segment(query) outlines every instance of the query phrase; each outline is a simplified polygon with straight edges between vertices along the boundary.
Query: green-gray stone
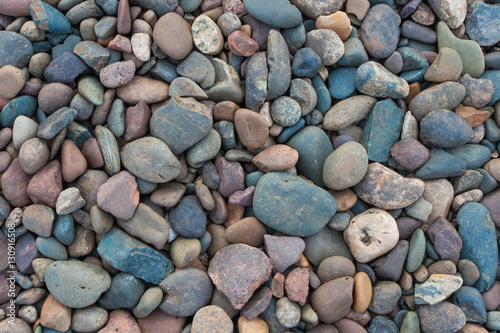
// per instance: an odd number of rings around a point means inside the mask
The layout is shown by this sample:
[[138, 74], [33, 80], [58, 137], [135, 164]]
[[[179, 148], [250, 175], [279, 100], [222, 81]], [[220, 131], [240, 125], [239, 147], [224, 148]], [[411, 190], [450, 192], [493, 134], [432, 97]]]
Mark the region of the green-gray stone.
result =
[[106, 172], [110, 175], [117, 174], [120, 170], [120, 157], [118, 145], [115, 137], [110, 130], [100, 125], [98, 125], [95, 130], [96, 138], [104, 160], [104, 168]]
[[94, 76], [85, 76], [79, 80], [78, 85], [78, 91], [83, 97], [97, 106], [103, 104], [104, 94], [104, 87], [98, 78]]
[[420, 122], [426, 115], [432, 111], [439, 109], [452, 110], [462, 101], [466, 94], [466, 90], [464, 86], [455, 82], [445, 82], [424, 90], [414, 97], [409, 104], [409, 109]]
[[423, 231], [419, 228], [413, 232], [412, 236], [410, 240], [410, 244], [406, 263], [405, 268], [408, 273], [412, 273], [417, 270], [422, 263], [425, 253], [426, 247], [425, 236]]
[[221, 138], [219, 134], [215, 129], [211, 129], [209, 133], [202, 139], [189, 149], [186, 153], [186, 159], [189, 165], [194, 168], [198, 168], [202, 166], [206, 161], [210, 160], [216, 156], [219, 151], [221, 147]]

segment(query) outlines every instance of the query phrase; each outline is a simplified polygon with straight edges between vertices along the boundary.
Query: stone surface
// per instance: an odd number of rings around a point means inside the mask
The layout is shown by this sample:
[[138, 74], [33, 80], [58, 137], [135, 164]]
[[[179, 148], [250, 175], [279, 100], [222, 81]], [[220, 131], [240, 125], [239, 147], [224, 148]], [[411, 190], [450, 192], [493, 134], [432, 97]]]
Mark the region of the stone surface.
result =
[[313, 293], [311, 297], [311, 304], [313, 308], [317, 313], [320, 320], [326, 323], [332, 323], [346, 316], [349, 312], [353, 301], [352, 294], [354, 283], [354, 279], [351, 277], [342, 277], [323, 284], [315, 291]]
[[361, 26], [360, 33], [361, 40], [367, 51], [375, 58], [386, 58], [394, 52], [397, 46], [400, 32], [399, 25], [401, 21], [400, 17], [386, 4], [379, 4], [370, 8]]
[[460, 277], [456, 277], [452, 275], [440, 274], [432, 274], [424, 283], [415, 285], [415, 304], [428, 304], [432, 306], [436, 305], [450, 296], [462, 286], [463, 281]]
[[457, 306], [448, 302], [442, 302], [433, 307], [426, 305], [421, 306], [419, 313], [420, 323], [422, 331], [431, 333], [436, 332], [447, 332], [451, 333], [459, 330], [466, 324], [466, 317], [462, 310]]

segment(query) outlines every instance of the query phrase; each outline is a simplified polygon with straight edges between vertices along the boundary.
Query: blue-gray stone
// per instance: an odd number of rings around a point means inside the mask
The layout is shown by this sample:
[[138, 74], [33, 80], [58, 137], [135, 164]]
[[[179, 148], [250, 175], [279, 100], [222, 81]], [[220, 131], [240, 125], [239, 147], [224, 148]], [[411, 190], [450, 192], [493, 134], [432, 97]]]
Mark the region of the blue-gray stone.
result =
[[326, 191], [315, 185], [311, 184], [300, 177], [285, 173], [275, 172], [270, 172], [263, 176], [257, 184], [253, 200], [253, 208], [258, 219], [268, 226], [286, 234], [295, 236], [304, 237], [312, 235], [320, 231], [329, 221], [336, 211], [337, 204], [334, 198]]
[[73, 26], [77, 25], [85, 19], [90, 18], [94, 18], [99, 19], [104, 16], [104, 12], [98, 4], [94, 1], [85, 1], [70, 9], [65, 15]]
[[103, 9], [106, 14], [111, 16], [115, 16], [117, 15], [119, 0], [96, 0], [96, 3]]
[[287, 29], [283, 29], [281, 32], [288, 46], [290, 53], [295, 54], [299, 51], [306, 41], [306, 32], [304, 24], [300, 23], [297, 27]]
[[376, 58], [381, 59], [387, 58], [389, 56], [396, 50], [398, 43], [400, 34], [400, 30], [399, 26], [401, 22], [401, 18], [392, 8], [385, 4], [379, 4], [372, 6], [362, 22], [361, 28], [359, 31], [360, 38], [369, 54]]
[[9, 216], [11, 209], [10, 203], [4, 198], [0, 196], [0, 220], [5, 220]]
[[289, 329], [284, 327], [280, 322], [277, 317], [276, 312], [276, 306], [277, 300], [273, 297], [270, 302], [268, 307], [260, 314], [260, 316], [267, 324], [269, 328], [269, 332], [272, 333], [283, 333], [288, 332], [291, 330]]
[[85, 0], [61, 0], [57, 5], [58, 10], [62, 12], [66, 12], [72, 8], [73, 7], [79, 4]]
[[482, 167], [489, 161], [491, 157], [491, 153], [489, 149], [483, 145], [473, 144], [466, 144], [464, 145], [444, 150], [450, 154], [464, 161], [466, 165], [466, 169], [470, 170], [477, 169]]
[[382, 97], [398, 99], [407, 97], [409, 91], [409, 87], [406, 81], [390, 72], [379, 63], [372, 61], [368, 61], [357, 68], [356, 77], [356, 86], [358, 90], [364, 94], [374, 97]]
[[403, 47], [395, 50], [400, 53], [402, 57], [403, 63], [402, 72], [410, 71], [425, 68], [428, 64], [427, 59], [418, 50], [408, 47]]
[[0, 122], [3, 127], [13, 127], [14, 122], [17, 117], [21, 115], [25, 116], [29, 118], [33, 117], [37, 109], [37, 98], [29, 95], [25, 95], [16, 98], [7, 103], [2, 110], [0, 114]]
[[296, 124], [290, 127], [284, 129], [276, 139], [277, 144], [278, 143], [285, 143], [290, 137], [296, 133], [305, 126], [305, 121], [302, 117]]
[[467, 143], [473, 135], [473, 130], [469, 123], [457, 113], [443, 109], [439, 109], [431, 112], [424, 117], [420, 123], [421, 136], [430, 143], [438, 147], [445, 148], [450, 148], [459, 146]]
[[493, 105], [499, 100], [500, 100], [500, 70], [487, 70], [478, 78], [481, 79], [488, 79], [492, 81], [494, 85], [494, 92], [492, 98], [488, 104], [488, 105], [492, 106]]
[[138, 184], [138, 189], [141, 194], [149, 194], [153, 192], [153, 191], [157, 189], [158, 185], [157, 183], [150, 182], [140, 178], [136, 178], [137, 186]]
[[495, 149], [495, 146], [491, 141], [484, 139], [480, 143], [489, 149], [491, 153], [494, 153]]
[[54, 59], [58, 57], [65, 52], [72, 52], [78, 43], [82, 42], [82, 40], [80, 36], [74, 35], [72, 34], [67, 37], [64, 41], [64, 42], [54, 46], [52, 49], [52, 58]]
[[41, 41], [43, 42], [34, 42], [32, 45], [34, 54], [42, 52], [46, 52], [46, 53], [50, 52], [51, 49], [53, 49], [51, 44], [50, 43], [46, 41]]
[[467, 34], [469, 38], [477, 42], [481, 46], [492, 46], [500, 41], [500, 6], [497, 4], [487, 4], [483, 2], [474, 2], [468, 6], [466, 29]]
[[246, 187], [255, 186], [256, 186], [259, 180], [264, 174], [262, 171], [255, 171], [251, 173], [250, 173], [245, 176], [245, 183]]
[[249, 14], [253, 17], [267, 24], [280, 28], [292, 28], [298, 25], [302, 22], [302, 15], [300, 11], [287, 0], [277, 0], [273, 1], [261, 0], [243, 0], [243, 3]]
[[267, 95], [267, 100], [273, 100], [285, 94], [291, 82], [291, 68], [288, 47], [285, 40], [281, 34], [275, 30], [271, 30], [269, 33], [267, 55], [267, 60], [269, 68]]
[[49, 65], [44, 72], [44, 76], [48, 82], [56, 82], [68, 84], [74, 83], [77, 76], [87, 69], [86, 65], [77, 55], [70, 51], [68, 51], [63, 53], [52, 61]]
[[326, 85], [320, 77], [316, 75], [312, 80], [312, 84], [314, 88], [316, 91], [317, 99], [317, 103], [315, 108], [319, 111], [324, 115], [331, 107], [332, 102], [330, 93], [329, 92], [326, 86]]
[[103, 47], [96, 42], [92, 41], [82, 41], [77, 44], [74, 48], [74, 52], [90, 67], [97, 71], [98, 71], [107, 65], [110, 55], [109, 49]]
[[214, 125], [214, 129], [218, 132], [221, 138], [223, 150], [228, 151], [228, 150], [236, 148], [236, 141], [234, 125], [233, 123], [228, 121], [223, 120], [218, 122]]
[[492, 285], [496, 277], [498, 260], [498, 247], [496, 239], [495, 227], [488, 211], [484, 206], [478, 203], [471, 202], [464, 204], [457, 214], [457, 221], [459, 225], [458, 231], [463, 243], [460, 259], [467, 259], [473, 261], [479, 270], [480, 276], [474, 287], [481, 292], [488, 290]]
[[500, 141], [500, 128], [497, 123], [493, 119], [489, 118], [484, 122], [485, 134], [485, 139], [490, 140], [488, 141], [496, 142]]
[[177, 79], [178, 75], [176, 71], [176, 67], [169, 62], [165, 59], [161, 59], [163, 60], [158, 60], [156, 64], [149, 72], [153, 77], [158, 79], [162, 79], [170, 84], [176, 77]]
[[267, 85], [268, 71], [265, 52], [258, 52], [253, 55], [248, 62], [246, 73], [246, 89], [245, 104], [246, 108], [256, 111], [259, 109], [266, 100], [267, 94]]
[[135, 2], [144, 8], [153, 10], [157, 15], [159, 17], [169, 12], [173, 12], [175, 10], [178, 5], [178, 0], [136, 0]]
[[436, 251], [431, 241], [430, 240], [426, 240], [426, 252], [427, 256], [434, 260], [439, 260], [440, 258], [439, 254]]
[[168, 104], [155, 111], [150, 121], [150, 126], [151, 134], [165, 142], [174, 154], [179, 154], [188, 149], [207, 135], [212, 126], [212, 118], [205, 106], [192, 98], [182, 98], [175, 94]]
[[202, 236], [205, 231], [207, 223], [207, 217], [199, 201], [195, 195], [189, 195], [183, 197], [177, 205], [177, 206], [172, 209], [169, 214], [169, 219], [171, 227], [178, 233], [183, 236], [189, 238], [197, 238]]
[[199, 52], [197, 51], [192, 51], [188, 57], [179, 64], [176, 68], [165, 60], [166, 64], [161, 65], [166, 68], [164, 69], [168, 72], [173, 68], [175, 75], [175, 71], [180, 75], [188, 78], [199, 84], [203, 88], [208, 88], [212, 86], [215, 82], [215, 71], [214, 67], [208, 58]]
[[292, 63], [292, 70], [293, 74], [297, 77], [304, 77], [313, 78], [318, 72], [321, 67], [321, 59], [317, 53], [311, 48], [306, 47], [299, 50], [295, 53]]
[[62, 244], [55, 238], [51, 236], [47, 237], [40, 237], [42, 236], [36, 238], [36, 246], [39, 252], [45, 256], [52, 259], [57, 260], [67, 260], [68, 256], [66, 247]]
[[106, 309], [111, 310], [122, 308], [130, 308], [136, 305], [139, 301], [145, 290], [145, 283], [140, 279], [128, 273], [121, 272], [113, 277], [110, 289], [102, 295], [98, 302], [100, 305]]
[[40, 138], [48, 140], [52, 139], [55, 136], [77, 117], [77, 111], [71, 108], [63, 107], [52, 114], [44, 121], [39, 125], [37, 135]]
[[61, 44], [68, 38], [69, 34], [60, 34], [46, 33], [46, 38], [49, 43], [54, 46]]
[[123, 135], [125, 131], [125, 105], [122, 100], [117, 98], [113, 102], [107, 118], [107, 122], [112, 133], [117, 137], [119, 137]]
[[369, 160], [380, 162], [387, 162], [390, 156], [390, 151], [394, 144], [398, 141], [403, 124], [404, 114], [402, 110], [390, 99], [386, 99], [376, 103], [372, 111], [369, 115], [363, 131], [361, 143], [365, 148], [367, 152]]
[[202, 0], [179, 0], [179, 5], [183, 10], [186, 13], [190, 13], [197, 9], [200, 5], [202, 2]]
[[435, 148], [430, 151], [430, 156], [427, 162], [421, 167], [417, 170], [416, 175], [418, 178], [427, 180], [432, 179], [444, 178], [460, 176], [465, 172], [466, 168], [466, 163], [462, 160], [446, 152], [441, 148]]
[[487, 321], [486, 307], [483, 299], [481, 294], [478, 289], [468, 286], [463, 286], [455, 292], [452, 298], [454, 304], [460, 307], [464, 313], [466, 317], [467, 322], [483, 323]]
[[74, 219], [72, 215], [58, 215], [54, 224], [52, 232], [53, 236], [60, 242], [65, 245], [68, 246], [73, 242], [75, 234]]
[[29, 289], [33, 287], [34, 286], [33, 283], [30, 278], [29, 275], [26, 275], [20, 272], [16, 272], [15, 281], [21, 288], [25, 289]]
[[94, 105], [78, 93], [73, 97], [73, 98], [70, 104], [70, 108], [72, 108], [76, 110], [77, 111], [77, 115], [76, 119], [79, 120], [85, 120], [90, 118], [94, 110]]
[[120, 229], [112, 229], [104, 234], [103, 238], [97, 249], [99, 255], [117, 269], [126, 272], [144, 280], [149, 283], [158, 284], [174, 271], [174, 266], [170, 259], [161, 253], [142, 242], [130, 236]]
[[119, 172], [121, 167], [120, 158], [120, 153], [117, 142], [115, 137], [110, 130], [106, 128], [101, 125], [97, 125], [95, 130], [95, 134], [97, 142], [102, 154], [104, 162], [104, 169], [110, 176]]
[[369, 60], [368, 54], [367, 54], [362, 42], [357, 38], [352, 37], [347, 40], [344, 45], [345, 50], [343, 55], [341, 59], [336, 63], [341, 66], [352, 67], [357, 67]]
[[353, 67], [340, 67], [331, 71], [328, 77], [329, 89], [332, 98], [337, 99], [343, 99], [348, 97], [352, 95], [356, 90], [356, 76], [357, 68]]
[[0, 31], [0, 67], [8, 65], [12, 65], [18, 68], [22, 68], [27, 66], [31, 58], [34, 53], [32, 44], [28, 39], [21, 35], [15, 32], [7, 31]]
[[337, 212], [331, 219], [328, 224], [328, 227], [334, 230], [339, 231], [344, 231], [348, 226], [350, 222], [351, 218], [348, 212]]
[[61, 12], [52, 6], [40, 0], [32, 0], [29, 9], [36, 26], [40, 29], [51, 33], [60, 34], [64, 34], [69, 33], [72, 31], [70, 22]]
[[429, 66], [427, 64], [424, 68], [420, 69], [412, 70], [404, 72], [400, 74], [400, 78], [406, 81], [407, 83], [422, 82], [424, 78], [426, 72]]
[[287, 96], [283, 96], [278, 98], [272, 103], [270, 112], [271, 116], [275, 123], [282, 126], [287, 127], [295, 125], [301, 118], [301, 114], [302, 112], [299, 103], [292, 98]]
[[201, 249], [200, 253], [202, 254], [206, 252], [208, 249], [212, 241], [212, 237], [210, 233], [206, 231], [203, 235], [202, 237], [198, 238], [201, 244]]
[[478, 187], [483, 193], [485, 195], [493, 191], [497, 186], [497, 181], [486, 171], [482, 169], [477, 169], [477, 171], [481, 173], [483, 177], [482, 181], [481, 182]]
[[376, 316], [376, 317], [372, 319], [371, 323], [367, 330], [368, 332], [369, 333], [399, 333], [399, 329], [395, 323], [385, 317], [381, 316]]
[[288, 146], [298, 151], [299, 153], [299, 159], [296, 165], [297, 171], [308, 179], [313, 181], [317, 185], [321, 187], [325, 187], [323, 180], [323, 166], [326, 159], [333, 151], [333, 148], [330, 140], [324, 131], [315, 126], [307, 126], [294, 135], [287, 143]]

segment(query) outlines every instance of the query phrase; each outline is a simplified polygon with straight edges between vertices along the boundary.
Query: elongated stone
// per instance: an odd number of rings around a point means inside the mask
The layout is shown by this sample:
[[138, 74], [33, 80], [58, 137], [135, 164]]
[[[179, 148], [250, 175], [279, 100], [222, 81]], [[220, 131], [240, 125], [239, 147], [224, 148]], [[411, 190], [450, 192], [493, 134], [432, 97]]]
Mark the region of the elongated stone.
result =
[[111, 175], [118, 173], [120, 170], [121, 165], [120, 160], [120, 156], [116, 139], [110, 130], [100, 125], [98, 125], [95, 130], [95, 133], [98, 144], [103, 156], [104, 162], [104, 168], [107, 173]]
[[466, 94], [466, 90], [464, 86], [455, 82], [446, 82], [424, 90], [412, 99], [409, 105], [409, 109], [417, 120], [421, 121], [426, 115], [432, 111], [439, 109], [452, 110], [462, 101]]
[[323, 120], [323, 125], [326, 130], [338, 130], [346, 128], [351, 125], [356, 124], [367, 116], [373, 109], [377, 101], [375, 98], [367, 96], [360, 95], [358, 96], [354, 96], [341, 101], [328, 110]]
[[382, 97], [398, 99], [407, 97], [409, 93], [409, 85], [405, 80], [393, 74], [380, 64], [372, 61], [368, 61], [359, 67], [356, 73], [356, 86], [359, 91], [367, 95], [374, 97]]
[[267, 59], [269, 68], [269, 72], [267, 80], [267, 100], [273, 100], [282, 95], [287, 91], [291, 81], [291, 68], [288, 47], [284, 38], [279, 32], [272, 30], [269, 33]]

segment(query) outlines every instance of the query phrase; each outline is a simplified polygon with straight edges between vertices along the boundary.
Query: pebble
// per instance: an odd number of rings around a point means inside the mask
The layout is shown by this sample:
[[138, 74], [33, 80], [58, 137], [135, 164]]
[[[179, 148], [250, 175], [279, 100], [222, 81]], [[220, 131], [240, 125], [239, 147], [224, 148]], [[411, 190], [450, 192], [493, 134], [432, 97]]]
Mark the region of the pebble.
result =
[[286, 0], [279, 0], [274, 3], [269, 3], [262, 0], [244, 0], [244, 5], [249, 14], [260, 21], [279, 28], [292, 28], [300, 24], [302, 19], [300, 11]]
[[311, 305], [318, 315], [320, 320], [325, 323], [333, 323], [344, 317], [349, 313], [353, 300], [352, 294], [354, 285], [354, 281], [352, 277], [342, 277], [323, 284], [311, 294]]
[[100, 306], [96, 305], [92, 305], [85, 308], [75, 309], [72, 315], [71, 320], [71, 329], [77, 331], [85, 332], [89, 332], [101, 329], [105, 325], [108, 320], [108, 312]]
[[193, 47], [193, 37], [191, 33], [191, 26], [180, 16], [174, 13], [166, 13], [158, 19], [153, 31], [153, 38], [160, 49], [167, 55], [177, 60], [185, 59], [189, 54]]
[[123, 272], [114, 276], [112, 280], [111, 287], [99, 298], [99, 304], [106, 309], [111, 310], [121, 308], [123, 307], [128, 308], [135, 306], [144, 292], [145, 286], [143, 281], [129, 274]]
[[272, 264], [274, 270], [280, 273], [282, 273], [290, 266], [298, 261], [305, 248], [305, 243], [301, 238], [297, 237], [274, 236], [268, 235], [264, 235], [264, 241], [265, 247]]
[[422, 331], [427, 332], [455, 332], [461, 329], [466, 324], [466, 317], [462, 310], [457, 306], [448, 302], [442, 302], [434, 306], [426, 305], [421, 306], [419, 312], [420, 323]]
[[196, 18], [192, 24], [191, 29], [193, 37], [194, 44], [199, 51], [204, 54], [211, 55], [216, 55], [222, 51], [224, 40], [223, 36], [221, 31], [215, 22], [209, 17], [205, 15], [201, 15]]
[[214, 333], [218, 332], [223, 333], [229, 333], [233, 332], [233, 324], [231, 319], [223, 309], [215, 305], [211, 305], [202, 308], [197, 312], [193, 318], [193, 323], [191, 329], [191, 333], [202, 333], [200, 332]]
[[278, 321], [285, 327], [290, 328], [296, 326], [300, 320], [300, 314], [301, 316], [300, 308], [298, 304], [291, 301], [286, 297], [282, 297], [284, 298], [279, 299], [276, 306], [276, 314]]
[[374, 97], [381, 97], [394, 98], [394, 99], [407, 97], [409, 93], [409, 87], [407, 82], [403, 79], [394, 75], [381, 65], [375, 62], [369, 61], [358, 67], [356, 74], [356, 86], [359, 91], [367, 95]]
[[[137, 104], [141, 101], [150, 104], [162, 102], [168, 98], [168, 89], [169, 87], [167, 83], [159, 80], [152, 79], [148, 77], [138, 76], [134, 76], [132, 80], [126, 84], [122, 85], [123, 81], [121, 80], [117, 82], [119, 85], [116, 90], [116, 95], [125, 102], [131, 104]], [[130, 69], [120, 69], [128, 72]], [[121, 71], [118, 69], [113, 69], [113, 71]], [[130, 71], [128, 75], [132, 75]], [[111, 85], [116, 85], [116, 83]], [[112, 75], [112, 71], [110, 75]]]
[[336, 63], [341, 59], [344, 54], [344, 45], [342, 41], [335, 31], [328, 29], [317, 29], [307, 33], [306, 41], [305, 46], [311, 48], [318, 54], [322, 61], [322, 65], [328, 66], [332, 65]]
[[400, 17], [394, 12], [392, 8], [385, 4], [379, 4], [370, 8], [362, 23], [359, 33], [367, 52], [374, 57], [382, 59], [386, 58], [394, 52], [397, 46], [400, 32], [399, 25], [401, 21]]

